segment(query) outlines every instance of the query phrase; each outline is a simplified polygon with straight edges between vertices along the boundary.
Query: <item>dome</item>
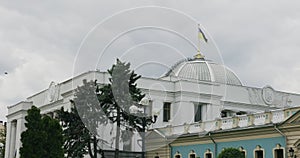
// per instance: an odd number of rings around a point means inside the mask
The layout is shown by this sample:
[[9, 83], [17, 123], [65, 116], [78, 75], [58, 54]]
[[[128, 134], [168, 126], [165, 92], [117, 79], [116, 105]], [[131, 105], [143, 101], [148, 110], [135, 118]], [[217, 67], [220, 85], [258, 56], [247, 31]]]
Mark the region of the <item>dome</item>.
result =
[[189, 59], [185, 59], [179, 62], [173, 66], [169, 72], [167, 72], [165, 76], [174, 76], [180, 79], [193, 80], [204, 81], [209, 82], [213, 82], [231, 85], [242, 85], [241, 81], [239, 79], [235, 74], [235, 73], [225, 66], [220, 64], [215, 63], [211, 61], [207, 61], [202, 56], [201, 58]]

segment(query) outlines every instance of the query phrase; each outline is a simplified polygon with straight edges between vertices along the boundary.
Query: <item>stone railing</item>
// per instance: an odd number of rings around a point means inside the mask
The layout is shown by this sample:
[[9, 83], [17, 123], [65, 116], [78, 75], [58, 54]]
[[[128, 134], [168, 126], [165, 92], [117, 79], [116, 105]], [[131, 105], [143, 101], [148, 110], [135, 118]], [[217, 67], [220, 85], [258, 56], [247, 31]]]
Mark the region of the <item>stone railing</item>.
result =
[[281, 110], [277, 110], [266, 112], [257, 113], [245, 115], [239, 115], [232, 117], [223, 118], [210, 121], [191, 123], [193, 124], [186, 124], [175, 126], [171, 126], [171, 125], [161, 128], [156, 129], [158, 130], [167, 136], [176, 135], [186, 134], [191, 133], [206, 133], [210, 131], [221, 130], [231, 129], [235, 128], [253, 126], [263, 125], [271, 123], [277, 123], [285, 121], [285, 120], [299, 110], [300, 110], [300, 107], [296, 107], [294, 108], [285, 109]]

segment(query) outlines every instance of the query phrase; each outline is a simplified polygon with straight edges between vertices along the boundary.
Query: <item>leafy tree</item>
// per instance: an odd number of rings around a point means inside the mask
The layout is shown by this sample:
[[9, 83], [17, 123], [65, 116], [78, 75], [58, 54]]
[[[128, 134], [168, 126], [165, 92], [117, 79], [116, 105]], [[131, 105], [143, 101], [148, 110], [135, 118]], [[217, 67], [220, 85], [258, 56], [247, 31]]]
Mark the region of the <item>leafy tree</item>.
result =
[[26, 121], [25, 126], [27, 129], [21, 134], [21, 138], [22, 146], [20, 149], [20, 158], [42, 158], [46, 157], [51, 158], [64, 158], [62, 146], [63, 144], [62, 129], [58, 121], [48, 116], [41, 116], [40, 111], [37, 107], [33, 106], [27, 111], [27, 115], [25, 118]]
[[[153, 123], [151, 117], [146, 117], [143, 115], [133, 115], [129, 113], [131, 105], [139, 103], [145, 95], [141, 93], [141, 90], [137, 88], [136, 81], [142, 76], [139, 76], [130, 70], [130, 63], [121, 62], [118, 58], [117, 61], [108, 72], [111, 76], [109, 79], [110, 83], [105, 85], [102, 87], [97, 89], [98, 99], [104, 112], [110, 120], [117, 125], [117, 128], [115, 140], [115, 158], [119, 158], [119, 144], [120, 138], [124, 138], [127, 136], [121, 136], [121, 126], [127, 130], [132, 131], [145, 132], [145, 126], [149, 125]], [[124, 132], [122, 133], [128, 135], [128, 133]]]
[[4, 145], [3, 146], [1, 150], [0, 149], [1, 154], [0, 152], [1, 158], [4, 158], [5, 152], [5, 146], [6, 132], [6, 127], [3, 128], [5, 129], [0, 130], [0, 144]]
[[96, 94], [96, 81], [89, 81], [83, 80], [83, 85], [78, 87], [75, 91], [74, 101], [71, 99], [72, 107], [70, 112], [66, 111], [62, 108], [58, 113], [59, 119], [62, 121], [64, 129], [63, 134], [65, 138], [65, 142], [64, 147], [66, 153], [68, 157], [76, 157], [81, 158], [85, 156], [83, 155], [89, 154], [91, 158], [96, 158], [99, 153], [104, 157], [103, 151], [98, 145], [99, 141], [103, 142], [103, 140], [97, 138], [97, 129], [100, 124], [105, 124], [107, 121], [101, 113], [101, 108], [97, 99]]
[[236, 148], [225, 148], [218, 156], [218, 158], [244, 158], [244, 156], [240, 150]]

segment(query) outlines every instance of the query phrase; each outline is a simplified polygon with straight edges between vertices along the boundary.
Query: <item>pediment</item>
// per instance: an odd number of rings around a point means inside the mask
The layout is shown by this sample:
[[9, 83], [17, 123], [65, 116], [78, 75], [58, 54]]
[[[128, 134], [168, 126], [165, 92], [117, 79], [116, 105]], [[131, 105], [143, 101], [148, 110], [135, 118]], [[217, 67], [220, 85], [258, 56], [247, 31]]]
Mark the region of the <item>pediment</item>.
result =
[[286, 120], [282, 123], [283, 125], [286, 124], [295, 124], [299, 123], [300, 125], [300, 110], [299, 110], [294, 113]]

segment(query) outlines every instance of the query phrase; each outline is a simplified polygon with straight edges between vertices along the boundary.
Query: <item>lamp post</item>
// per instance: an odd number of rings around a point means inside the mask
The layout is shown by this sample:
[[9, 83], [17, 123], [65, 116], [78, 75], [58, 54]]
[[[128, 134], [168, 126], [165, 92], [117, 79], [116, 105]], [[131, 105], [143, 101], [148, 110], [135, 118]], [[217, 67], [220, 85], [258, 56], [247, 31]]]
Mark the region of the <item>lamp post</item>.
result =
[[289, 150], [288, 149], [289, 153], [288, 151], [289, 157], [294, 158], [294, 150], [291, 146]]
[[150, 112], [150, 103], [149, 99], [145, 98], [144, 98], [136, 105], [132, 105], [130, 108], [130, 113], [135, 115], [137, 117], [134, 117], [135, 121], [141, 123], [141, 127], [140, 128], [138, 127], [139, 132], [141, 132], [142, 142], [142, 158], [145, 158], [145, 137], [146, 127], [156, 122], [157, 120], [157, 115], [153, 115], [153, 118], [151, 114], [147, 114], [147, 112]]

